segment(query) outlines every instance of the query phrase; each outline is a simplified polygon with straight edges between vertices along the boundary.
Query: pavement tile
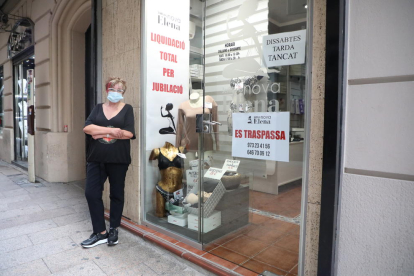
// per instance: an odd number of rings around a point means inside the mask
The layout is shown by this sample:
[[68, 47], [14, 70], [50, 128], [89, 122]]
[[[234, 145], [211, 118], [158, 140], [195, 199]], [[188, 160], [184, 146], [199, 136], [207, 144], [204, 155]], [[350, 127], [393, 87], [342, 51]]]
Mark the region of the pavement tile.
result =
[[79, 246], [77, 246], [70, 250], [68, 250], [43, 258], [44, 261], [52, 272], [53, 273], [57, 273], [61, 271], [64, 271], [72, 267], [86, 263], [91, 261], [97, 259], [103, 258], [107, 253], [102, 251], [98, 252], [94, 249], [100, 247], [109, 247], [106, 245], [101, 245], [90, 249], [85, 249]]
[[147, 276], [157, 276], [158, 274], [156, 273], [150, 268], [146, 265], [142, 263], [136, 266], [127, 267], [109, 275], [112, 276], [140, 276], [138, 275]]
[[0, 270], [0, 276], [40, 276], [51, 275], [51, 273], [46, 265], [41, 258], [37, 260], [33, 261], [26, 264], [24, 264], [4, 270]]
[[53, 221], [48, 219], [49, 220], [44, 220], [27, 224], [25, 224], [13, 227], [2, 229], [0, 231], [0, 237], [3, 239], [7, 239], [24, 235], [32, 233], [35, 233], [43, 230], [57, 227], [57, 226]]
[[12, 267], [17, 266], [51, 255], [70, 249], [77, 245], [68, 237], [57, 239], [47, 242], [41, 244], [35, 245], [14, 251], [6, 253], [0, 254], [0, 259], [2, 260], [0, 263], [0, 269], [6, 269]]
[[[9, 196], [1, 200], [1, 203], [4, 204], [8, 204], [18, 202], [24, 202], [31, 199], [30, 198], [28, 195], [17, 195], [15, 196]], [[18, 189], [20, 189], [19, 187]]]
[[0, 184], [0, 191], [5, 192], [5, 191], [9, 191], [13, 190], [20, 189], [20, 186], [16, 184], [11, 181], [8, 180], [8, 182], [4, 182], [0, 180], [1, 181]]
[[90, 261], [85, 263], [74, 266], [64, 271], [54, 274], [52, 275], [63, 276], [74, 276], [72, 275], [81, 276], [103, 276], [107, 275], [92, 261]]
[[65, 200], [75, 198], [85, 198], [85, 192], [83, 191], [79, 188], [78, 188], [74, 190], [67, 190], [64, 192], [58, 193], [57, 195], [60, 199]]
[[162, 274], [167, 273], [169, 275], [174, 272], [178, 272], [182, 271], [187, 267], [176, 260], [167, 255], [161, 255], [161, 256], [153, 258], [148, 259], [145, 263], [147, 265], [158, 274]]
[[[139, 265], [141, 263], [146, 262], [151, 258], [156, 258], [162, 256], [146, 244], [139, 244], [135, 246], [128, 249], [112, 253], [101, 259], [95, 261], [102, 270], [107, 274], [113, 274], [119, 271], [128, 267]], [[126, 244], [123, 245], [126, 246]]]
[[9, 191], [2, 192], [3, 196], [6, 197], [16, 196], [23, 195], [27, 195], [28, 193], [25, 189], [21, 188], [19, 189], [17, 189]]
[[22, 174], [21, 172], [12, 168], [8, 167], [0, 167], [0, 173], [1, 173], [6, 176], [21, 174]]
[[47, 185], [46, 183], [40, 183], [38, 185], [40, 186], [36, 187], [26, 187], [25, 189], [30, 193], [34, 194], [42, 192], [43, 193], [49, 192], [60, 193], [64, 193], [69, 191], [74, 192], [78, 191], [80, 189], [79, 188], [72, 185], [60, 183], [51, 183], [51, 185]]
[[46, 229], [42, 231], [38, 231], [34, 233], [28, 235], [33, 244], [38, 244], [64, 237], [68, 237], [72, 235], [78, 231], [90, 231], [92, 234], [92, 226], [89, 220], [86, 220], [78, 222], [59, 227], [55, 227], [50, 229]]
[[33, 244], [30, 240], [27, 235], [23, 235], [25, 236], [21, 236], [5, 240], [1, 240], [0, 243], [0, 254], [16, 250], [30, 246], [34, 245]]
[[54, 209], [68, 206], [72, 206], [86, 202], [86, 198], [79, 198], [75, 199], [61, 200], [58, 198], [60, 200], [53, 202], [47, 202], [39, 204], [42, 209], [45, 210], [50, 210]]
[[158, 275], [175, 276], [198, 276], [211, 275], [215, 275], [213, 274], [203, 274], [191, 268], [187, 267], [183, 269], [185, 270], [174, 271], [170, 272], [165, 272]]
[[50, 219], [70, 214], [75, 213], [75, 210], [73, 208], [63, 207], [65, 208], [61, 208], [48, 211], [42, 211], [28, 215], [18, 216], [20, 217], [15, 217], [7, 219], [0, 220], [0, 230], [3, 229], [17, 226], [35, 222], [43, 220]]
[[85, 211], [85, 212], [69, 214], [70, 215], [61, 216], [53, 219], [53, 220], [56, 224], [60, 226], [64, 226], [70, 224], [78, 222], [85, 220], [89, 220], [90, 219], [90, 215], [89, 211]]
[[86, 199], [85, 197], [85, 202], [77, 205], [71, 206], [71, 208], [73, 208], [76, 212], [80, 212], [89, 211], [89, 207], [86, 201]]
[[17, 209], [8, 210], [4, 211], [0, 211], [0, 221], [6, 219], [31, 214], [42, 211], [42, 209], [37, 205], [33, 205], [35, 206], [29, 206]]
[[23, 201], [15, 202], [7, 204], [7, 209], [10, 210], [18, 209], [31, 206], [38, 206], [40, 205], [36, 202], [30, 201], [32, 200], [26, 200], [28, 201]]

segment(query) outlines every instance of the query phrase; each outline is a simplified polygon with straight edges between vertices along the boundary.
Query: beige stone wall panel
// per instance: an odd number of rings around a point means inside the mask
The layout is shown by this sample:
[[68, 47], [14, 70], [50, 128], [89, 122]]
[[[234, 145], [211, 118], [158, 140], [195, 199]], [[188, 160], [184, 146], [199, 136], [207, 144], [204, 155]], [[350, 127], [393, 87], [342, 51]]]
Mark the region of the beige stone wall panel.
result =
[[67, 148], [68, 140], [68, 133], [54, 133], [50, 132], [47, 134], [47, 155], [46, 157], [48, 169], [47, 177], [47, 181], [52, 182], [61, 182], [63, 178], [64, 180], [68, 179], [68, 174], [69, 170], [68, 169], [67, 162], [62, 162], [62, 156], [67, 158], [68, 154], [68, 146]]
[[4, 128], [3, 131], [2, 136], [0, 139], [1, 150], [0, 151], [0, 158], [4, 161], [11, 163], [11, 162], [14, 158], [14, 133], [13, 129]]
[[36, 63], [39, 63], [44, 62], [44, 61], [49, 59], [50, 57], [50, 46], [49, 48], [50, 43], [49, 39], [46, 39], [36, 43], [35, 52], [35, 59]]
[[319, 240], [320, 208], [321, 193], [322, 173], [323, 151], [324, 112], [325, 84], [326, 26], [326, 0], [315, 0], [313, 4], [312, 27], [313, 25], [312, 42], [312, 60], [311, 85], [312, 89], [311, 100], [310, 136], [308, 172], [308, 184], [306, 220], [305, 249], [304, 275], [309, 276], [317, 275]]
[[140, 83], [139, 81], [140, 77], [140, 72], [139, 68], [140, 66], [139, 55], [139, 50], [134, 49], [125, 53], [117, 54], [114, 58], [113, 64], [115, 76], [118, 76], [126, 80], [127, 84], [127, 92], [124, 94], [125, 102], [130, 104], [134, 107], [140, 107], [139, 99]]
[[36, 78], [36, 84], [40, 84], [49, 83], [50, 81], [50, 72], [49, 70], [50, 66], [50, 62], [48, 61], [36, 66], [35, 76]]
[[49, 35], [49, 27], [51, 15], [48, 13], [37, 21], [34, 28], [35, 28], [34, 35], [35, 33], [35, 40], [36, 42], [42, 39], [43, 39]]
[[12, 78], [13, 75], [12, 70], [13, 70], [12, 63], [13, 62], [9, 61], [4, 64], [3, 63], [3, 67], [4, 79], [11, 78]]
[[48, 179], [48, 175], [47, 174], [48, 170], [47, 161], [47, 146], [48, 142], [47, 135], [48, 132], [36, 130], [35, 135], [35, 165], [36, 175], [44, 179]]
[[13, 110], [13, 94], [9, 94], [9, 95], [4, 96], [4, 104], [3, 109], [6, 110]]
[[0, 64], [3, 64], [7, 62], [8, 60], [7, 47], [4, 47], [0, 49]]
[[[116, 34], [116, 28], [117, 22], [116, 18], [117, 14], [117, 3], [113, 3], [110, 5], [106, 7], [108, 8], [103, 9], [102, 14], [102, 40], [103, 54], [102, 52], [103, 59], [113, 56], [115, 54]], [[104, 78], [107, 76], [103, 76]]]
[[34, 22], [35, 22], [42, 16], [47, 12], [53, 10], [55, 6], [55, 1], [53, 0], [34, 0], [32, 4], [31, 11], [31, 17]]
[[[7, 128], [13, 128], [14, 123], [13, 125], [14, 116], [13, 111], [4, 111], [4, 127]], [[6, 139], [5, 136], [4, 139]]]
[[135, 131], [137, 139], [131, 140], [131, 165], [134, 166], [140, 166], [140, 152], [141, 154], [140, 147], [140, 141], [139, 137], [140, 133], [140, 115], [141, 109], [139, 108], [134, 108]]
[[36, 88], [36, 106], [47, 107], [45, 106], [49, 107], [51, 104], [51, 98], [52, 96], [50, 92], [50, 85], [45, 85], [47, 86], [43, 86]]
[[10, 33], [6, 32], [2, 32], [1, 34], [0, 32], [0, 48], [7, 47], [9, 37]]
[[[125, 97], [125, 102], [132, 105], [134, 109], [135, 124], [136, 134], [139, 135], [140, 87], [140, 1], [126, 0], [104, 0], [103, 3], [103, 61], [102, 73], [103, 79], [103, 87], [108, 78], [112, 76], [118, 76], [126, 80], [128, 87]], [[140, 221], [139, 170], [140, 151], [139, 150], [140, 142], [137, 138], [136, 140], [131, 141], [131, 153], [132, 163], [129, 168], [126, 179], [124, 216], [129, 218], [136, 222]], [[104, 201], [105, 207], [109, 209], [109, 184], [105, 183]], [[106, 91], [102, 91], [103, 101], [106, 101]]]
[[4, 81], [4, 95], [13, 94], [13, 79], [14, 78], [10, 77]]
[[306, 236], [305, 253], [306, 251], [305, 262], [305, 266], [304, 275], [309, 276], [316, 276], [317, 274], [318, 252], [320, 220], [320, 204], [308, 203], [307, 210]]
[[50, 130], [51, 128], [50, 119], [51, 113], [49, 108], [45, 109], [40, 109], [36, 108], [35, 113], [36, 111], [36, 128], [47, 130]]

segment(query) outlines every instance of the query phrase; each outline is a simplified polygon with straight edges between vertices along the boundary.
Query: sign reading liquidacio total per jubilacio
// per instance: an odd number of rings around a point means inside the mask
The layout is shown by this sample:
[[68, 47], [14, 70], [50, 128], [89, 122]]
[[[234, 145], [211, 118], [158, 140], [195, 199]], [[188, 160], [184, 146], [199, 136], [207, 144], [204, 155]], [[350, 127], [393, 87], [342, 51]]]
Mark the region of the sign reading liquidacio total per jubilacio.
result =
[[290, 65], [301, 64], [305, 63], [306, 39], [306, 30], [299, 30], [301, 31], [288, 32], [276, 34], [269, 35], [263, 37], [263, 58], [265, 61], [268, 68], [277, 66]]
[[233, 113], [233, 120], [232, 156], [239, 157], [258, 159], [289, 162], [289, 132], [290, 116], [289, 112], [257, 112], [255, 113]]
[[189, 73], [189, 21], [188, 12], [190, 8], [188, 0], [180, 1], [179, 6], [175, 1], [167, 0], [159, 0], [155, 1], [146, 1], [146, 50], [147, 54], [146, 59], [146, 95], [146, 149], [151, 150], [162, 146], [166, 141], [175, 144], [176, 136], [176, 123], [175, 118], [177, 118], [179, 104], [188, 99]]

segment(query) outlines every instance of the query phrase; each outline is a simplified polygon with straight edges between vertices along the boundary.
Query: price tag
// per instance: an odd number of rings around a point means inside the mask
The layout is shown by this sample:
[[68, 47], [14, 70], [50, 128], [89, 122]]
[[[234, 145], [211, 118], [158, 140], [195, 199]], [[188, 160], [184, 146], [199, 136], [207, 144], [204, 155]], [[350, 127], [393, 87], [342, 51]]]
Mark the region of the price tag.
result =
[[223, 170], [227, 171], [236, 172], [240, 163], [240, 160], [236, 160], [226, 159], [224, 164], [223, 166]]
[[213, 106], [212, 107], [212, 102], [205, 102], [205, 108], [207, 108], [211, 109]]
[[189, 193], [193, 193], [196, 194], [198, 191], [198, 171], [196, 170], [186, 170], [187, 188], [187, 196]]
[[173, 193], [174, 195], [174, 199], [177, 200], [183, 197], [183, 189], [180, 189], [178, 190]]
[[225, 172], [225, 170], [223, 169], [210, 167], [205, 174], [204, 177], [213, 179], [220, 180], [224, 174]]
[[186, 159], [186, 155], [182, 153], [177, 153], [178, 156], [184, 159]]

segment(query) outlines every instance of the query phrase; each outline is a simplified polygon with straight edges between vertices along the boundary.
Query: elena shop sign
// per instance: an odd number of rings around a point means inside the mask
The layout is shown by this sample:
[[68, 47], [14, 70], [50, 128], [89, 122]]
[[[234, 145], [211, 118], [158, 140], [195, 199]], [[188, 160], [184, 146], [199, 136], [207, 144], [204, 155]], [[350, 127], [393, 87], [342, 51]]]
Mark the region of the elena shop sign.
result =
[[12, 58], [24, 50], [35, 44], [34, 43], [34, 24], [31, 20], [27, 18], [23, 18], [16, 22], [11, 31], [8, 42], [8, 58]]
[[189, 19], [188, 12], [190, 8], [189, 1], [183, 1], [178, 6], [176, 1], [166, 0], [158, 0], [156, 1], [147, 1], [145, 7], [145, 14], [146, 18], [145, 22], [146, 60], [144, 69], [146, 73], [145, 85], [146, 103], [146, 150], [151, 150], [162, 146], [167, 142], [175, 145], [176, 137], [176, 118], [178, 118], [178, 106], [183, 102], [188, 100], [189, 82]]

